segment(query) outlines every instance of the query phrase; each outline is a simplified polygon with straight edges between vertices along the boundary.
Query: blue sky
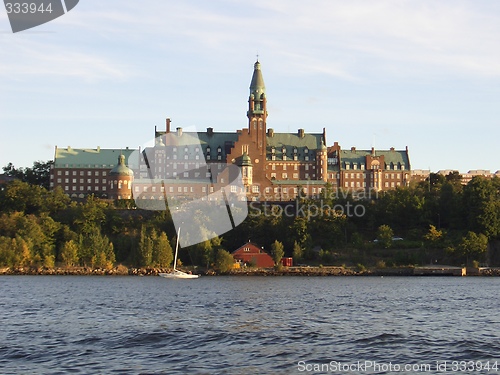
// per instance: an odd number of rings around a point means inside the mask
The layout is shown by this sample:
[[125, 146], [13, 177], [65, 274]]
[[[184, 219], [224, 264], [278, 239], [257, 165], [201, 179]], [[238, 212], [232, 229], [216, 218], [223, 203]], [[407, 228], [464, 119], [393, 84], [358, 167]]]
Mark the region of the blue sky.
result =
[[497, 153], [500, 131], [500, 2], [447, 0], [393, 1], [280, 0], [224, 1], [82, 0], [71, 12], [51, 22], [23, 32], [12, 34], [4, 8], [0, 9], [0, 167], [12, 162], [18, 167], [32, 165], [33, 161], [53, 159], [54, 147], [95, 148], [137, 147], [154, 137], [154, 127], [164, 128], [166, 116], [172, 118], [173, 127], [196, 126], [199, 131], [211, 126], [216, 131], [233, 131], [247, 127], [246, 110], [253, 65], [258, 53], [266, 85], [269, 111], [268, 126], [282, 133], [304, 127], [307, 132], [321, 132], [325, 126], [329, 145], [336, 141], [344, 148], [409, 148], [412, 169], [457, 169], [463, 172], [473, 169], [500, 170]]

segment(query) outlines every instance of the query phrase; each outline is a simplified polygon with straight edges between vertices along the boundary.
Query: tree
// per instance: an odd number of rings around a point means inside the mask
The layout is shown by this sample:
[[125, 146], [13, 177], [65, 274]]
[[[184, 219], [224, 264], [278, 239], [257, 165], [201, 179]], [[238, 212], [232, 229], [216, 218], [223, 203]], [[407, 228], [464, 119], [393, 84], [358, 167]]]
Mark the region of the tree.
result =
[[273, 244], [271, 246], [271, 253], [274, 261], [276, 265], [280, 264], [282, 257], [283, 259], [284, 253], [284, 244], [277, 240], [275, 240]]
[[386, 225], [382, 225], [378, 228], [377, 233], [377, 239], [380, 244], [383, 248], [390, 248], [392, 245], [393, 231], [390, 226]]
[[435, 226], [434, 225], [430, 225], [429, 230], [424, 236], [425, 241], [427, 241], [431, 247], [439, 247], [442, 242], [444, 237], [443, 232], [442, 230], [437, 230]]
[[303, 251], [300, 245], [299, 245], [297, 241], [294, 241], [292, 256], [294, 260], [295, 263], [297, 263], [302, 259], [303, 255]]
[[484, 233], [488, 238], [497, 237], [500, 233], [500, 207], [498, 199], [498, 191], [492, 180], [480, 176], [476, 176], [465, 186], [463, 196], [463, 204], [465, 209], [467, 221], [467, 228], [477, 233]]
[[153, 229], [148, 231], [145, 226], [142, 226], [141, 231], [139, 246], [139, 266], [143, 267], [147, 267], [151, 266], [153, 257], [153, 250], [155, 243], [157, 239], [156, 231]]
[[50, 171], [53, 161], [41, 162], [43, 161], [35, 161], [32, 168], [17, 168], [11, 163], [4, 167], [3, 168], [4, 173], [8, 176], [14, 177], [19, 179], [24, 182], [34, 185], [38, 186], [43, 187], [48, 190], [50, 185]]
[[74, 241], [72, 240], [68, 240], [70, 241], [65, 242], [62, 247], [60, 253], [60, 259], [63, 265], [66, 266], [74, 266], [78, 264], [78, 251], [79, 253], [78, 244]]
[[152, 258], [152, 265], [159, 267], [168, 267], [173, 261], [173, 251], [167, 236], [165, 232], [161, 232], [160, 236], [156, 240], [154, 244]]
[[469, 263], [469, 261], [477, 260], [486, 253], [488, 245], [488, 239], [483, 233], [477, 234], [471, 231], [469, 231], [465, 237], [462, 237], [461, 241], [457, 247], [458, 254], [465, 258], [467, 266]]
[[229, 272], [233, 267], [234, 263], [234, 259], [232, 255], [227, 251], [222, 249], [219, 249], [216, 254], [215, 269], [222, 273], [224, 273]]

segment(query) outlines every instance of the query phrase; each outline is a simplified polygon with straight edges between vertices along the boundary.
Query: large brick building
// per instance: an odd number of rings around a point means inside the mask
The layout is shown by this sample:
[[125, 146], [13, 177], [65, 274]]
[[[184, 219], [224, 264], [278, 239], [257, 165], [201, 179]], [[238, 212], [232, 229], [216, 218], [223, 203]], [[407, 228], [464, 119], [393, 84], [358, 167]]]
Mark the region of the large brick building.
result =
[[127, 163], [134, 171], [133, 197], [152, 200], [163, 199], [173, 193], [178, 197], [208, 195], [214, 191], [224, 188], [228, 194], [238, 193], [242, 186], [232, 185], [231, 170], [225, 169], [226, 165], [236, 165], [241, 169], [244, 192], [247, 200], [284, 201], [294, 199], [298, 194], [319, 195], [328, 182], [335, 189], [349, 190], [355, 192], [382, 191], [409, 184], [411, 167], [407, 150], [358, 150], [354, 147], [343, 151], [337, 142], [328, 148], [325, 129], [318, 133], [308, 133], [302, 128], [293, 133], [279, 133], [268, 127], [267, 96], [260, 61], [254, 64], [248, 101], [247, 126], [235, 132], [217, 132], [211, 127], [201, 132], [188, 132], [179, 127], [171, 130], [171, 121], [167, 118], [164, 130], [155, 129], [155, 145], [141, 150], [94, 150], [56, 149], [55, 162], [52, 173], [52, 186], [61, 186], [71, 196], [81, 196], [90, 192], [109, 197], [110, 181], [106, 181], [106, 176], [116, 164], [117, 155], [124, 154]]

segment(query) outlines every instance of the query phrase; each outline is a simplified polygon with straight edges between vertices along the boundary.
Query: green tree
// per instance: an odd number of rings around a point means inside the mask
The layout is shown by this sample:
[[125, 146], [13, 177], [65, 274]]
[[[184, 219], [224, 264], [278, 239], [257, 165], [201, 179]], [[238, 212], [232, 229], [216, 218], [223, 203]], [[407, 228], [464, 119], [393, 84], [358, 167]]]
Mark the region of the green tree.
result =
[[443, 231], [441, 230], [437, 230], [435, 226], [434, 225], [430, 225], [429, 227], [429, 231], [424, 235], [424, 239], [429, 245], [430, 246], [435, 248], [437, 247], [441, 247], [444, 237]]
[[462, 238], [457, 248], [458, 255], [465, 257], [466, 263], [469, 266], [470, 262], [480, 260], [487, 251], [488, 243], [488, 239], [483, 233], [477, 234], [471, 231], [469, 231], [466, 236]]
[[153, 265], [159, 267], [167, 267], [171, 265], [173, 261], [173, 251], [167, 236], [165, 232], [161, 232], [160, 236], [156, 239], [153, 250]]
[[280, 264], [282, 257], [283, 259], [284, 253], [284, 244], [277, 240], [275, 240], [273, 244], [271, 246], [271, 254], [276, 265]]
[[222, 273], [226, 273], [232, 270], [234, 263], [234, 259], [232, 255], [227, 251], [223, 249], [219, 249], [216, 254], [216, 258], [215, 265], [216, 270]]
[[70, 241], [65, 242], [62, 247], [60, 253], [60, 259], [63, 265], [66, 266], [74, 266], [78, 264], [78, 251], [79, 253], [78, 244], [74, 241], [72, 240], [68, 240]]
[[303, 251], [301, 247], [297, 241], [294, 241], [293, 248], [292, 256], [295, 263], [297, 263], [302, 259], [303, 255]]
[[32, 168], [17, 168], [11, 163], [4, 167], [3, 168], [4, 173], [8, 176], [14, 177], [19, 179], [24, 182], [42, 187], [49, 190], [50, 180], [50, 171], [53, 161], [49, 161], [45, 162], [41, 161], [35, 161]]
[[390, 226], [386, 225], [382, 225], [378, 228], [377, 233], [377, 239], [379, 244], [384, 248], [390, 248], [392, 245], [392, 239], [394, 235], [393, 231]]
[[484, 233], [488, 238], [497, 237], [500, 233], [500, 204], [498, 198], [498, 190], [491, 179], [487, 179], [481, 176], [476, 176], [464, 187], [463, 200], [463, 204], [465, 209], [467, 221], [467, 228], [477, 233]]
[[139, 255], [140, 257], [139, 262], [139, 266], [143, 267], [147, 267], [151, 266], [153, 258], [153, 250], [155, 243], [157, 239], [156, 231], [153, 229], [148, 231], [144, 225], [141, 229], [141, 232], [139, 246]]

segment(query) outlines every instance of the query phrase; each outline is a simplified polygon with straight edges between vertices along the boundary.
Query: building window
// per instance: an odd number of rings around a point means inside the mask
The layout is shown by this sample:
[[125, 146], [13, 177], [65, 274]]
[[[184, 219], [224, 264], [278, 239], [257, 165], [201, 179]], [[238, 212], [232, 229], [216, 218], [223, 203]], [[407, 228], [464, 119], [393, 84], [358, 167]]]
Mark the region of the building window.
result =
[[184, 187], [184, 189], [183, 189], [186, 194], [188, 191], [188, 187]]
[[274, 164], [273, 163], [271, 169], [274, 170], [276, 170], [276, 165]]
[[62, 171], [57, 171], [57, 175], [60, 176], [62, 173]]
[[174, 189], [171, 185], [169, 188], [169, 192], [172, 193], [174, 192]]
[[252, 185], [252, 193], [258, 193], [259, 191], [259, 185]]
[[285, 164], [284, 163], [283, 168], [284, 171], [287, 170], [287, 165]]
[[288, 177], [287, 178], [287, 173], [282, 173], [282, 177], [283, 179], [287, 179]]
[[276, 173], [271, 173], [271, 178], [276, 178]]
[[298, 173], [294, 173], [293, 176], [294, 179], [298, 179]]
[[184, 172], [183, 176], [187, 178], [188, 176], [189, 178], [189, 172]]
[[179, 186], [178, 188], [178, 192], [181, 193], [182, 191], [182, 187]]
[[87, 176], [91, 176], [92, 174], [92, 172], [91, 171], [87, 171]]

